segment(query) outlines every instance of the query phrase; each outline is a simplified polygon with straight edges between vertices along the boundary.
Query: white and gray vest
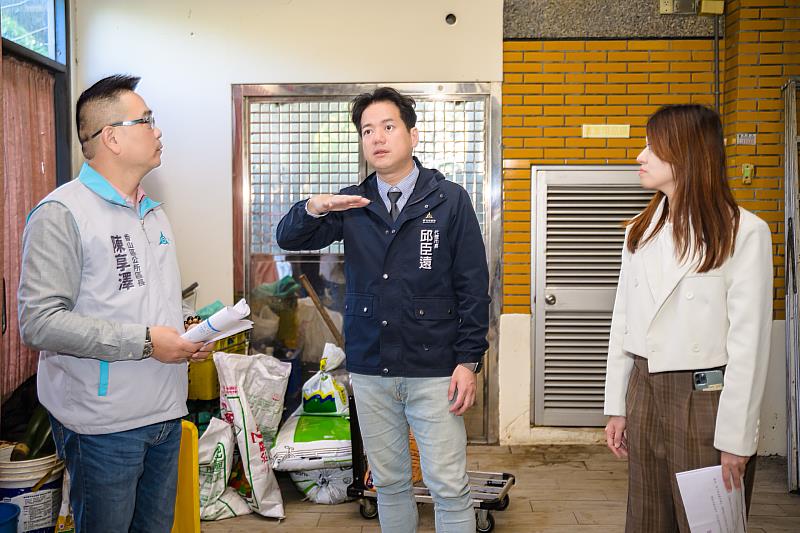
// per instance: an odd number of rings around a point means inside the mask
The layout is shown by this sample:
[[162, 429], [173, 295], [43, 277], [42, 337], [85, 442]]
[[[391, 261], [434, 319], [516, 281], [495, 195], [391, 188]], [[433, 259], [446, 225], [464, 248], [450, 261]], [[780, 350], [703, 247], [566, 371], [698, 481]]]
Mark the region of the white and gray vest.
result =
[[[172, 230], [163, 208], [145, 196], [138, 212], [114, 198], [121, 199], [107, 181], [85, 164], [80, 177], [56, 189], [39, 203], [56, 202], [66, 207], [73, 216], [79, 231], [83, 260], [79, 294], [72, 312], [82, 316], [101, 318], [121, 323], [170, 326], [183, 332], [180, 278]], [[183, 416], [187, 413], [187, 364], [163, 364], [153, 358], [111, 362], [61, 353], [41, 351], [38, 369], [39, 398], [53, 416], [71, 430], [85, 434], [103, 434], [128, 430]]]

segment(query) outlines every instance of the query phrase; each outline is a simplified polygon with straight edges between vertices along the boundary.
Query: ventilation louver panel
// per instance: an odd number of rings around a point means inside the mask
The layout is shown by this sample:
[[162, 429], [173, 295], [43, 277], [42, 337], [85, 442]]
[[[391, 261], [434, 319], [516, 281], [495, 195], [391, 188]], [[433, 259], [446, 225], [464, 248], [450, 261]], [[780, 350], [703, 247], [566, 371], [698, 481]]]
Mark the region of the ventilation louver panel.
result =
[[540, 229], [536, 252], [537, 278], [535, 313], [536, 335], [534, 374], [534, 415], [536, 424], [560, 426], [601, 426], [606, 422], [602, 412], [608, 342], [614, 296], [618, 280], [624, 234], [623, 222], [637, 215], [652, 198], [652, 191], [641, 190], [637, 174], [631, 169], [615, 171], [605, 170], [552, 170], [539, 179], [537, 187], [545, 187], [544, 193], [537, 196], [537, 225]]
[[550, 186], [547, 193], [546, 286], [573, 287], [612, 287], [616, 286], [620, 265], [620, 253], [625, 232], [620, 223], [635, 216], [652, 196], [652, 192], [626, 187], [572, 187]]

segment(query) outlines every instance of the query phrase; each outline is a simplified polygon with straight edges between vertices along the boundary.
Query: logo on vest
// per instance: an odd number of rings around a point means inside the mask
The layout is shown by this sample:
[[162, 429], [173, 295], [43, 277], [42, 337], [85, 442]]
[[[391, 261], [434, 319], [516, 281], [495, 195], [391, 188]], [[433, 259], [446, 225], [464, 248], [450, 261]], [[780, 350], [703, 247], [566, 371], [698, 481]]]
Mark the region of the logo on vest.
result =
[[434, 224], [438, 221], [433, 217], [431, 212], [428, 212], [426, 216], [423, 219], [423, 224]]
[[166, 245], [170, 244], [170, 243], [163, 233], [162, 231], [160, 234], [159, 246], [160, 245]]
[[129, 290], [134, 288], [134, 283], [140, 287], [146, 285], [139, 260], [132, 240], [130, 234], [124, 234], [123, 236], [117, 235], [111, 235], [112, 249], [118, 274], [118, 291]]

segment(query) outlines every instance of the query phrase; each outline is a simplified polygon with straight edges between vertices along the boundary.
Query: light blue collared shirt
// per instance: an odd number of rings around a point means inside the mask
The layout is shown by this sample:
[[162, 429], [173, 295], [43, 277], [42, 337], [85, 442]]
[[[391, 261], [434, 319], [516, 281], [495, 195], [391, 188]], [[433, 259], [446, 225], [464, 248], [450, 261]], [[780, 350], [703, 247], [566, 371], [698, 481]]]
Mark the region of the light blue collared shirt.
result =
[[383, 181], [378, 173], [377, 175], [377, 184], [379, 195], [383, 201], [389, 212], [391, 207], [391, 202], [388, 196], [388, 192], [393, 191], [399, 191], [402, 193], [397, 202], [398, 211], [401, 211], [409, 199], [413, 191], [419, 175], [419, 169], [415, 163], [411, 172], [399, 182], [393, 186]]

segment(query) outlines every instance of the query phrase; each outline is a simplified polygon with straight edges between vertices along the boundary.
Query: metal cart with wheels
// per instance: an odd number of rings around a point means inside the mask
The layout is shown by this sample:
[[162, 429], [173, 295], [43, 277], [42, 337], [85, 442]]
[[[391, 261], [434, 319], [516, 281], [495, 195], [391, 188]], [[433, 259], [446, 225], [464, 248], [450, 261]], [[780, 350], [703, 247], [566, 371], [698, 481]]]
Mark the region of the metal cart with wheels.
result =
[[[470, 489], [476, 516], [476, 532], [487, 533], [493, 531], [495, 523], [492, 512], [505, 510], [510, 502], [509, 493], [515, 482], [513, 474], [472, 471], [468, 471]], [[378, 517], [377, 495], [368, 476], [368, 465], [363, 446], [355, 402], [351, 395], [349, 401], [353, 465], [353, 482], [347, 489], [348, 496], [358, 499], [360, 515], [368, 520]], [[433, 499], [428, 488], [422, 483], [414, 486], [414, 495], [417, 503], [433, 503]]]

